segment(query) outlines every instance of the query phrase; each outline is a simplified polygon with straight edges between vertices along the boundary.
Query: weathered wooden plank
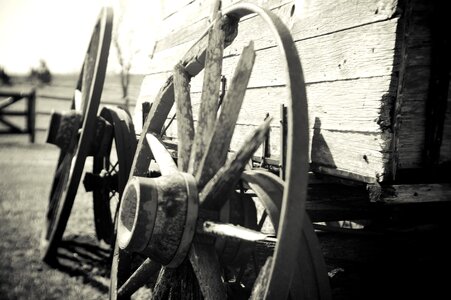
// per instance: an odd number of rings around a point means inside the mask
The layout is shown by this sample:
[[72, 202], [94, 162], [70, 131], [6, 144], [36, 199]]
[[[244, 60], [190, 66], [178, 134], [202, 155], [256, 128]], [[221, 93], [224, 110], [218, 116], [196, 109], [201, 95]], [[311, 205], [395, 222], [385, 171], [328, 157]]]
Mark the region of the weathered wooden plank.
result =
[[[170, 16], [164, 18], [161, 26], [163, 30], [161, 31], [159, 39], [156, 44], [155, 53], [184, 43], [191, 42], [199, 37], [199, 34], [207, 27], [210, 10], [212, 5], [211, 1], [191, 1], [188, 5], [175, 7], [174, 8]], [[287, 3], [289, 4], [293, 2], [292, 0], [267, 0], [263, 3], [257, 0], [247, 0], [246, 3], [258, 3], [268, 8], [277, 8]], [[222, 10], [234, 4], [243, 1], [241, 0], [222, 0]]]
[[440, 152], [444, 133], [444, 126], [448, 101], [451, 69], [451, 59], [450, 55], [451, 49], [451, 22], [449, 18], [449, 5], [442, 2], [435, 2], [432, 11], [429, 15], [432, 20], [430, 27], [432, 41], [431, 46], [431, 74], [427, 99], [425, 109], [426, 122], [425, 123], [425, 139], [423, 163], [427, 169], [436, 168], [440, 161], [441, 156]]
[[[399, 19], [395, 18], [396, 4], [393, 0], [376, 3], [369, 1], [339, 1], [327, 6], [323, 0], [316, 3], [307, 3], [303, 9], [295, 6], [293, 15], [287, 24], [292, 29], [298, 28], [296, 38], [307, 82], [312, 83], [308, 87], [308, 93], [311, 118], [310, 126], [320, 128], [328, 136], [327, 147], [348, 153], [344, 156], [333, 153], [334, 164], [321, 150], [318, 157], [325, 160], [327, 166], [338, 168], [350, 162], [350, 171], [358, 173], [360, 168], [366, 168], [365, 176], [380, 177], [385, 174], [384, 167], [390, 159], [386, 147], [390, 142], [390, 136], [384, 132], [391, 126], [391, 111], [393, 84], [392, 73], [397, 70], [396, 59], [396, 37]], [[278, 117], [280, 101], [272, 100], [284, 98], [283, 73], [279, 59], [278, 49], [273, 46], [273, 39], [266, 30], [255, 30], [261, 24], [254, 17], [242, 21], [238, 40], [226, 50], [227, 55], [224, 65], [224, 74], [234, 69], [238, 57], [234, 55], [240, 50], [239, 44], [245, 41], [251, 33], [256, 42], [256, 48], [261, 47], [257, 54], [257, 61], [254, 72], [256, 76], [252, 78], [243, 109], [238, 120], [239, 126], [247, 127], [241, 124], [255, 124], [263, 119], [267, 111], [274, 111]], [[154, 56], [153, 61], [156, 65], [152, 72], [158, 73], [172, 66], [187, 46], [182, 43], [177, 46], [168, 43]], [[320, 24], [301, 30], [301, 24], [311, 24], [315, 21], [323, 22], [318, 16], [326, 9], [337, 16], [337, 23], [324, 21], [324, 27]], [[351, 136], [358, 150], [351, 151], [336, 141], [333, 136]], [[292, 12], [292, 3], [278, 7], [277, 13], [288, 17]], [[192, 83], [192, 91], [200, 91], [200, 85], [197, 78]], [[356, 17], [345, 20], [346, 13], [356, 14]], [[280, 148], [276, 138], [271, 137], [271, 143]], [[349, 5], [351, 12], [339, 9]], [[195, 96], [193, 94], [193, 110], [196, 110]], [[262, 105], [268, 98], [269, 106]], [[421, 61], [422, 52], [416, 60]], [[305, 15], [296, 15], [300, 10]], [[349, 161], [357, 158], [358, 163]], [[361, 146], [362, 142], [371, 146]], [[365, 4], [367, 9], [360, 9]], [[360, 88], [359, 83], [364, 83]]]
[[[295, 42], [304, 40], [317, 38], [324, 35], [328, 35], [374, 23], [391, 19], [395, 16], [396, 6], [396, 1], [389, 0], [376, 2], [372, 1], [308, 1], [289, 3], [283, 6], [273, 10], [284, 22], [290, 30]], [[256, 49], [260, 49], [275, 46], [276, 41], [271, 35], [263, 21], [259, 18], [250, 18], [240, 22], [239, 31], [241, 32], [235, 41], [234, 46], [226, 50], [226, 55], [231, 55], [237, 53], [236, 49], [240, 49], [245, 41], [251, 38], [256, 42]]]
[[381, 202], [393, 204], [400, 203], [415, 203], [434, 202], [438, 202], [451, 201], [451, 184], [407, 184], [405, 185], [397, 185], [383, 186], [381, 195], [377, 198], [370, 200], [377, 202]]
[[[323, 0], [317, 1], [282, 1], [278, 0], [262, 1], [251, 0], [246, 2], [255, 3], [263, 7], [271, 9], [280, 17], [291, 30], [294, 40], [306, 39], [363, 25], [389, 19], [395, 16], [397, 12], [397, 1], [387, 0], [375, 2], [371, 0], [359, 1], [336, 1], [332, 2]], [[193, 1], [190, 6], [185, 8], [164, 21], [165, 27], [169, 29], [162, 34], [162, 38], [157, 42], [156, 53], [193, 40], [198, 36], [206, 24], [207, 8], [203, 1]], [[274, 41], [268, 32], [261, 31], [263, 23], [254, 16], [242, 21], [240, 27], [252, 33], [257, 49], [263, 47], [274, 46]], [[232, 4], [239, 1], [223, 1], [223, 8], [227, 8]], [[238, 49], [242, 48], [242, 44]]]
[[[307, 40], [300, 41], [295, 43], [299, 53], [306, 82], [308, 83], [387, 75], [391, 73], [397, 66], [393, 66], [397, 20], [391, 20], [385, 22], [377, 23]], [[281, 58], [278, 48], [268, 48], [257, 52], [257, 57], [254, 72], [255, 76], [251, 77], [249, 87], [284, 85]], [[234, 57], [230, 57], [224, 61], [224, 71], [228, 71], [229, 59], [234, 66]]]
[[[405, 70], [401, 71], [402, 86], [397, 100], [401, 105], [400, 114], [397, 114], [400, 119], [400, 123], [398, 122], [395, 140], [398, 142], [397, 156], [399, 159], [397, 163], [399, 169], [421, 168], [425, 166], [424, 157], [424, 152], [425, 146], [431, 143], [425, 143], [425, 127], [427, 122], [426, 115], [426, 101], [430, 92], [431, 65], [432, 49], [432, 26], [434, 19], [434, 3], [423, 1], [415, 0], [410, 3], [409, 9], [410, 13], [407, 25], [405, 40], [406, 45]], [[442, 163], [447, 161], [443, 158], [442, 151], [451, 152], [451, 144], [444, 146], [443, 141], [446, 140], [447, 131], [446, 126], [447, 119], [445, 115], [445, 120], [442, 144], [440, 148], [440, 156], [437, 162]]]
[[[398, 67], [394, 63], [396, 30], [397, 26], [397, 19], [377, 23], [307, 40], [295, 42], [300, 56], [306, 83], [340, 80], [355, 78], [389, 75]], [[273, 86], [284, 84], [284, 71], [281, 56], [277, 47], [272, 47], [258, 50], [254, 71], [248, 87]], [[172, 68], [171, 64], [178, 59], [178, 54], [174, 54], [171, 48], [167, 54], [163, 52], [155, 56], [152, 62], [152, 69], [156, 72], [164, 72]], [[239, 58], [234, 55], [224, 58], [223, 74], [230, 76]], [[192, 91], [199, 91], [200, 87], [196, 80], [192, 82]], [[234, 49], [234, 43], [229, 47]]]
[[[345, 169], [354, 173], [375, 178], [377, 174], [383, 174], [383, 166], [389, 159], [388, 149], [390, 135], [384, 131], [390, 126], [390, 117], [382, 118], [389, 113], [391, 105], [390, 97], [382, 98], [381, 95], [389, 95], [389, 87], [391, 83], [391, 76], [369, 78], [313, 84], [307, 86], [307, 93], [309, 101], [309, 111], [311, 135], [315, 137], [314, 152], [319, 149], [315, 157], [315, 162], [331, 167]], [[243, 136], [254, 127], [249, 125], [258, 125], [265, 117], [267, 113], [278, 119], [281, 102], [286, 104], [286, 94], [285, 87], [275, 87], [273, 88], [248, 89], [239, 117], [235, 136]], [[277, 158], [280, 152], [279, 139], [280, 131], [278, 122], [274, 122], [271, 133], [270, 151]], [[196, 111], [199, 101], [199, 93], [193, 93], [192, 98], [194, 118], [198, 119]], [[175, 129], [177, 122], [175, 121], [166, 133], [171, 136], [177, 137]], [[235, 137], [232, 141], [232, 149], [237, 149], [242, 141]], [[147, 77], [151, 82], [152, 75]], [[369, 163], [364, 160], [365, 155]]]
[[[331, 169], [335, 169], [350, 173], [357, 174], [364, 177], [373, 178], [374, 181], [384, 179], [386, 167], [390, 159], [389, 144], [389, 140], [385, 135], [368, 133], [364, 134], [357, 132], [322, 130], [314, 130], [312, 129], [310, 133], [311, 157], [311, 162], [324, 166]], [[237, 150], [244, 142], [243, 138], [250, 134], [257, 127], [251, 125], [237, 124], [231, 144], [231, 150]], [[272, 125], [270, 146], [271, 158], [278, 160], [280, 155], [280, 128]], [[172, 125], [173, 130], [168, 130], [168, 134], [172, 136], [176, 136], [175, 125]], [[259, 155], [260, 151], [258, 149], [255, 155]]]
[[[384, 76], [343, 81], [327, 82], [307, 85], [307, 95], [309, 102], [309, 111], [310, 127], [313, 128], [316, 122], [318, 127], [325, 129], [365, 132], [383, 132], [390, 124], [391, 95], [390, 91], [391, 77]], [[279, 116], [280, 104], [287, 104], [287, 96], [285, 86], [275, 87], [248, 89], [238, 120], [240, 124], [258, 125], [265, 117], [268, 112], [272, 116]], [[192, 93], [192, 105], [197, 108], [199, 101], [199, 93]]]
[[308, 214], [313, 222], [320, 222], [336, 220], [368, 219], [374, 216], [376, 211], [370, 202], [369, 196], [365, 186], [348, 186], [343, 184], [331, 183], [320, 183], [318, 184], [309, 184], [308, 189], [308, 195], [306, 205], [306, 210]]

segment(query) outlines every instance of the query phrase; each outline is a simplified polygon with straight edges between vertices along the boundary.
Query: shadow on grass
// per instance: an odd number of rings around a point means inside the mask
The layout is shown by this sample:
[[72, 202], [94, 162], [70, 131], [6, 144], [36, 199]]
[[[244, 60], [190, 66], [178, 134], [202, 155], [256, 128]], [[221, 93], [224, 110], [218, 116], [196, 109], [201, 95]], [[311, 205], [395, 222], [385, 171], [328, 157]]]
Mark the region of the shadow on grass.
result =
[[94, 238], [90, 236], [82, 236], [74, 235], [66, 237], [61, 243], [58, 249], [56, 260], [49, 265], [54, 268], [71, 276], [75, 277], [79, 277], [83, 279], [83, 283], [88, 284], [100, 291], [104, 293], [108, 293], [109, 288], [108, 284], [110, 275], [111, 259], [110, 249], [108, 245], [103, 246]]

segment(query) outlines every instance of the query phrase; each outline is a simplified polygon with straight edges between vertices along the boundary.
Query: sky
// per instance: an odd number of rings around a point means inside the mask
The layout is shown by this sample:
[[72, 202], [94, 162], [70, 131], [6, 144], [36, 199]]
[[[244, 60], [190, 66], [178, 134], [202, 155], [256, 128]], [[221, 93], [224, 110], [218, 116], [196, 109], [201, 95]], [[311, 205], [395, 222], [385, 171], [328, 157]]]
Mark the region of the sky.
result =
[[[150, 7], [151, 3], [158, 5], [159, 1], [143, 0], [118, 0], [114, 1], [96, 0], [0, 0], [0, 66], [3, 66], [6, 72], [12, 74], [28, 74], [32, 67], [36, 67], [41, 59], [45, 60], [52, 73], [79, 73], [95, 22], [103, 4], [107, 3], [115, 8], [115, 18], [116, 22], [119, 12], [124, 14], [120, 32], [127, 52], [133, 53], [132, 73], [145, 73], [153, 43], [155, 39], [152, 30], [153, 24], [159, 20], [159, 8]], [[119, 67], [113, 45], [111, 47], [108, 68], [109, 72], [117, 72]]]

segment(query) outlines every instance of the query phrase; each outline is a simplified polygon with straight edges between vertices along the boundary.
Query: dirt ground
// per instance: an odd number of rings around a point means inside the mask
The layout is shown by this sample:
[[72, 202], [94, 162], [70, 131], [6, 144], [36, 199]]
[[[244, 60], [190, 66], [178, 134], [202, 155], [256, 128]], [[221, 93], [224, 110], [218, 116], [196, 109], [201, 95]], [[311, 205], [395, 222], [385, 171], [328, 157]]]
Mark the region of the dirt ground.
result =
[[[91, 197], [81, 189], [77, 197], [59, 254], [60, 264], [56, 269], [41, 263], [39, 256], [39, 240], [51, 181], [58, 153], [54, 147], [42, 144], [28, 144], [25, 139], [5, 139], [1, 136], [0, 142], [0, 299], [107, 299], [109, 278], [108, 248], [98, 244], [95, 238], [92, 217]], [[388, 235], [355, 235], [332, 233], [318, 233], [329, 270], [334, 299], [451, 299], [451, 280], [449, 232], [435, 226], [424, 226], [404, 234]]]

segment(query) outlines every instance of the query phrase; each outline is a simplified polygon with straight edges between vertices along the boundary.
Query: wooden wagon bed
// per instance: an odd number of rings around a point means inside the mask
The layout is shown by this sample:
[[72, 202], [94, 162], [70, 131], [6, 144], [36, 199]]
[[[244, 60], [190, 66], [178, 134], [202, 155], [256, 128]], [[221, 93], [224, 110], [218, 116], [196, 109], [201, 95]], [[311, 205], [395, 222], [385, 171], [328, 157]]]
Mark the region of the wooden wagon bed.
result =
[[[328, 175], [365, 187], [364, 198], [373, 202], [393, 203], [443, 201], [450, 199], [449, 175], [445, 172], [451, 161], [451, 97], [449, 79], [449, 25], [444, 17], [441, 5], [418, 0], [404, 2], [391, 0], [377, 1], [293, 1], [271, 0], [267, 1], [251, 1], [270, 9], [280, 17], [290, 30], [299, 53], [307, 86], [309, 113], [311, 153], [311, 170], [318, 174]], [[281, 107], [286, 101], [282, 66], [275, 42], [258, 18], [251, 16], [239, 22], [239, 34], [232, 45], [225, 49], [223, 73], [226, 79], [230, 78], [241, 48], [250, 39], [254, 40], [257, 57], [236, 130], [245, 133], [258, 125], [268, 115], [281, 120]], [[210, 6], [207, 1], [180, 1], [176, 5], [169, 1], [161, 1], [163, 16], [161, 35], [151, 56], [151, 67], [143, 82], [138, 103], [152, 102], [174, 65], [201, 34], [207, 25]], [[283, 130], [279, 122], [273, 122], [268, 149], [261, 155], [266, 162], [280, 162], [283, 149], [281, 138]], [[194, 80], [191, 84], [193, 107], [195, 112], [202, 86], [200, 80]], [[139, 125], [142, 113], [138, 104], [134, 122]], [[222, 1], [224, 9], [239, 1]], [[175, 136], [175, 130], [167, 129], [167, 136]], [[241, 141], [236, 138], [231, 145], [237, 147]]]

